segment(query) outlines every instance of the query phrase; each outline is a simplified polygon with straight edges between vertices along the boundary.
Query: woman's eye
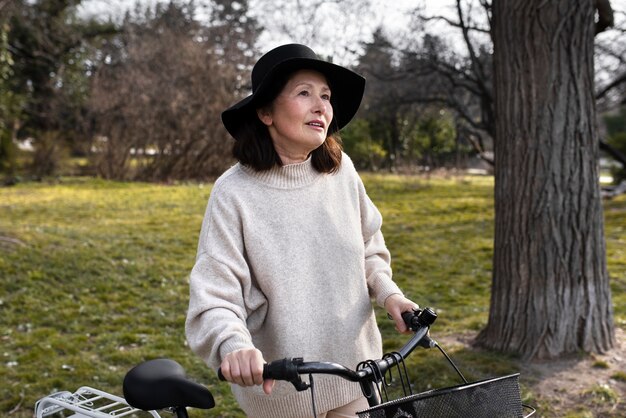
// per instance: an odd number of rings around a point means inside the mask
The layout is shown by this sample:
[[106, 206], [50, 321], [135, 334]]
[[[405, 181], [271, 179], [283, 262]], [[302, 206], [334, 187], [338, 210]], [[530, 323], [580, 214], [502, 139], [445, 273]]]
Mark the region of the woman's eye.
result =
[[300, 92], [299, 95], [306, 96], [310, 95], [309, 94], [309, 92], [305, 90], [304, 90]]
[[321, 96], [323, 100], [330, 100], [330, 96], [331, 98], [330, 94], [324, 94]]

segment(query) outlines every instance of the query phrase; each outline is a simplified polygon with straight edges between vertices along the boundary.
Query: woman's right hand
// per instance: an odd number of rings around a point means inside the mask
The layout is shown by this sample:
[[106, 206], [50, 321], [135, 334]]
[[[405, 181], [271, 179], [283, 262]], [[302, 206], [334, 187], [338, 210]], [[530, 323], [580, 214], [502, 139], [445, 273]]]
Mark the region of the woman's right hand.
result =
[[257, 349], [253, 348], [251, 349], [244, 349], [233, 351], [225, 356], [221, 364], [221, 371], [227, 381], [243, 386], [263, 385], [263, 389], [266, 394], [270, 394], [275, 381], [270, 379], [263, 381], [263, 367], [265, 363], [262, 353]]

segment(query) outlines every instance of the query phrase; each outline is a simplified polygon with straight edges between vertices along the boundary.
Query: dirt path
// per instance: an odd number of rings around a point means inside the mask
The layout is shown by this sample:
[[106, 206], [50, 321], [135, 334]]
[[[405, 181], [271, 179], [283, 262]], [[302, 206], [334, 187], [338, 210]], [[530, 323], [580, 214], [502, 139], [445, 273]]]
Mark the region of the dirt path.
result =
[[[532, 403], [538, 410], [534, 417], [618, 418], [626, 418], [626, 346], [626, 332], [618, 327], [616, 331], [616, 348], [603, 355], [589, 355], [557, 360], [531, 363], [519, 365], [523, 384], [533, 395]], [[460, 345], [469, 348], [476, 334], [465, 334], [461, 336], [450, 336], [439, 338], [441, 344], [449, 347]]]

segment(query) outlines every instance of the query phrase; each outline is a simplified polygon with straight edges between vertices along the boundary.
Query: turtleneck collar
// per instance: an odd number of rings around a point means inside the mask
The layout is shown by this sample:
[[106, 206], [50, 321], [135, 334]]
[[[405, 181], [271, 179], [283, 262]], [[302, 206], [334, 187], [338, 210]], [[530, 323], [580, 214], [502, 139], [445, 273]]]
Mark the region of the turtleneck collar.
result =
[[242, 171], [262, 182], [273, 187], [287, 189], [305, 186], [311, 183], [321, 176], [322, 174], [313, 167], [311, 157], [300, 163], [296, 163], [283, 166], [275, 166], [269, 170], [261, 171], [257, 171], [253, 168], [240, 164]]

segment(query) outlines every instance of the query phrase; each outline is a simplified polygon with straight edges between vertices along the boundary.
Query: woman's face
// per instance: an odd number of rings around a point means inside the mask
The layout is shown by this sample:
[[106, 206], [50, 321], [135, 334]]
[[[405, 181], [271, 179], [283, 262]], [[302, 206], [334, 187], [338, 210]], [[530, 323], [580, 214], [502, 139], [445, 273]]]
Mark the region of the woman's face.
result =
[[305, 160], [311, 152], [323, 144], [326, 139], [328, 128], [333, 118], [333, 109], [330, 102], [331, 92], [325, 77], [321, 73], [311, 70], [300, 70], [292, 75], [283, 89], [270, 105], [257, 111], [260, 120], [267, 126], [275, 148], [285, 165], [286, 164]]

